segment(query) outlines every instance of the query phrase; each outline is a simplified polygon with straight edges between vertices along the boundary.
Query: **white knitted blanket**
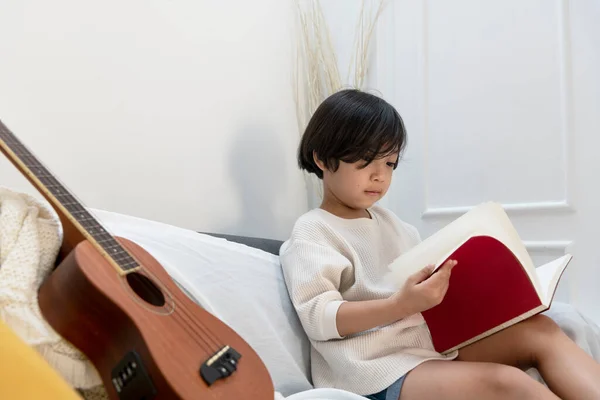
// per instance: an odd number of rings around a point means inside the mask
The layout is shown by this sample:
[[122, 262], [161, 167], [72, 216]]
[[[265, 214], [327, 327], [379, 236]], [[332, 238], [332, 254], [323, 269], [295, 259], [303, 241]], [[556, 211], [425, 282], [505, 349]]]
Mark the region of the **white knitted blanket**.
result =
[[50, 206], [24, 193], [18, 193], [0, 186], [0, 317], [17, 335], [34, 348], [57, 370], [72, 387], [87, 389], [102, 383], [96, 370], [86, 357], [58, 335], [44, 319], [39, 308], [37, 294], [39, 286], [52, 269], [62, 242], [62, 226], [58, 217]]

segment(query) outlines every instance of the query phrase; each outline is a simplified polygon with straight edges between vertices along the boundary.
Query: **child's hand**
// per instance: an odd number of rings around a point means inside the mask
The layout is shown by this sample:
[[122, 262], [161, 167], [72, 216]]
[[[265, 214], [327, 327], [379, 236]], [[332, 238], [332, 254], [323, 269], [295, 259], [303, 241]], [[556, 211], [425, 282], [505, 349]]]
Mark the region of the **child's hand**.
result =
[[434, 266], [430, 265], [417, 272], [409, 277], [399, 292], [392, 296], [393, 300], [398, 307], [411, 310], [414, 313], [421, 312], [431, 308], [441, 303], [448, 289], [452, 269], [458, 262], [454, 260], [448, 260], [431, 276]]

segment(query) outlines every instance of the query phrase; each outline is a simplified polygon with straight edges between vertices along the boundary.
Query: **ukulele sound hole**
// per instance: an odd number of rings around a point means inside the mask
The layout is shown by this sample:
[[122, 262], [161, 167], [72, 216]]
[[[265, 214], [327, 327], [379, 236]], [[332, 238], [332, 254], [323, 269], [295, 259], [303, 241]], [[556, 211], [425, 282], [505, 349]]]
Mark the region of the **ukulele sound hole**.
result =
[[127, 282], [133, 291], [142, 299], [149, 304], [159, 307], [163, 306], [165, 303], [165, 298], [160, 288], [153, 283], [150, 279], [143, 275], [135, 272], [126, 275]]

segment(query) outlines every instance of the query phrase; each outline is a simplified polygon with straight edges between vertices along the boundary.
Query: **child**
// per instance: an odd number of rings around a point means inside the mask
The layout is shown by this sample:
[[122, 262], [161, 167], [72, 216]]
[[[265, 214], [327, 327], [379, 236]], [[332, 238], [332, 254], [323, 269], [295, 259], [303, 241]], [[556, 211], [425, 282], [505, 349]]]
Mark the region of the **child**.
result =
[[[384, 280], [388, 266], [398, 255], [421, 241], [415, 228], [399, 219], [390, 211], [374, 204], [386, 194], [406, 141], [406, 132], [401, 117], [393, 107], [379, 97], [356, 90], [343, 90], [327, 98], [316, 110], [307, 127], [299, 147], [298, 160], [301, 168], [315, 174], [323, 181], [324, 195], [321, 206], [300, 217], [280, 253], [286, 284], [292, 301], [311, 343], [312, 380], [315, 386], [340, 388], [373, 399], [425, 400], [430, 399], [600, 399], [600, 366], [564, 334], [553, 321], [544, 316], [536, 316], [446, 356], [435, 352], [421, 312], [441, 303], [448, 286], [451, 272], [456, 263], [450, 259], [437, 273], [430, 276], [431, 266], [410, 277], [400, 290], [396, 290]], [[549, 388], [532, 379], [522, 370], [537, 367]]]

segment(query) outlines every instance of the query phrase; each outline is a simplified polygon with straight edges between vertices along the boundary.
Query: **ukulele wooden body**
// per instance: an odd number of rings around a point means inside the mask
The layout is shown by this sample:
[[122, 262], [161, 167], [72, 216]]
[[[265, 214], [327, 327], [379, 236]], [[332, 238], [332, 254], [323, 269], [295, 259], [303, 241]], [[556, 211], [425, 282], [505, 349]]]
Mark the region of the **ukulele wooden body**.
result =
[[43, 316], [58, 333], [87, 356], [97, 369], [111, 399], [128, 400], [176, 399], [273, 400], [274, 389], [269, 372], [255, 351], [231, 328], [188, 298], [153, 257], [141, 247], [126, 239], [113, 237], [87, 209], [20, 141], [0, 120], [0, 150], [55, 209], [63, 227], [64, 236], [58, 259], [58, 266], [41, 285], [38, 300]]
[[[274, 394], [269, 375], [264, 365], [252, 348], [232, 330], [188, 298], [177, 286], [158, 262], [141, 247], [123, 238], [117, 240], [144, 266], [135, 272], [120, 276], [88, 241], [81, 241], [44, 282], [39, 290], [39, 303], [45, 318], [57, 332], [86, 355], [96, 367], [111, 398], [118, 399], [272, 399]], [[200, 376], [200, 366], [226, 345], [241, 355], [235, 371], [228, 377], [217, 380], [209, 386]], [[146, 282], [147, 277], [154, 283]]]

